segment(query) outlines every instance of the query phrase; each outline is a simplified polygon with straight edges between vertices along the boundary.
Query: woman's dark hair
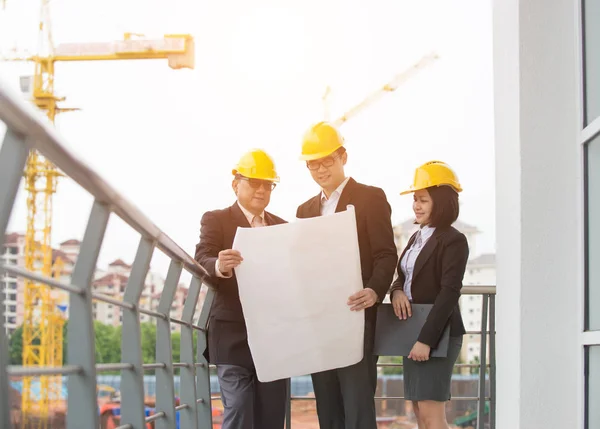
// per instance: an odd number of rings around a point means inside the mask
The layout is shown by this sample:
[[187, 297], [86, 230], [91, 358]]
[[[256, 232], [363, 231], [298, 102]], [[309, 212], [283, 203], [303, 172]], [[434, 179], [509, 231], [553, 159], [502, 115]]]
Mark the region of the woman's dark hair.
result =
[[451, 186], [436, 186], [427, 188], [427, 190], [432, 200], [432, 211], [430, 221], [430, 225], [433, 227], [445, 228], [451, 226], [457, 219], [459, 215], [459, 201], [458, 194]]

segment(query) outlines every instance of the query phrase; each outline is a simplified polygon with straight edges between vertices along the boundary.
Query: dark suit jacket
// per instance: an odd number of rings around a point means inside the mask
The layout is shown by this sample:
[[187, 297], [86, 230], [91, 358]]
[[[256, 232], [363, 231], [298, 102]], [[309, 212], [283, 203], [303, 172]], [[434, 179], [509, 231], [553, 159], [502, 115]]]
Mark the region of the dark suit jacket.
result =
[[[459, 336], [466, 333], [458, 304], [463, 278], [469, 254], [468, 244], [465, 235], [453, 228], [436, 228], [416, 259], [411, 286], [411, 295], [415, 304], [434, 304], [417, 340], [433, 348], [436, 347], [447, 324], [450, 323], [450, 336]], [[395, 290], [403, 290], [405, 277], [400, 267], [400, 262], [406, 252], [415, 240], [416, 232], [410, 239], [400, 258], [397, 269], [398, 275], [390, 290], [391, 298]]]
[[[374, 290], [377, 294], [380, 302], [384, 299], [392, 281], [398, 256], [391, 221], [391, 208], [382, 189], [357, 183], [354, 179], [350, 178], [341, 195], [335, 212], [345, 211], [349, 203], [355, 207], [363, 286]], [[320, 216], [321, 204], [321, 192], [298, 207], [297, 212], [297, 218], [307, 218]], [[366, 310], [365, 315], [367, 321], [376, 322], [376, 305]]]
[[[232, 248], [237, 227], [251, 227], [236, 201], [231, 207], [225, 209], [206, 212], [203, 216], [201, 221], [200, 242], [196, 245], [195, 258], [210, 274], [212, 283], [216, 289], [216, 293], [211, 309], [208, 331], [208, 346], [209, 362], [213, 364], [227, 364], [241, 366], [252, 369], [254, 365], [247, 341], [247, 332], [239, 294], [235, 271], [231, 278], [220, 278], [216, 276], [215, 265], [219, 251]], [[265, 211], [265, 220], [268, 225], [283, 224], [285, 220]]]

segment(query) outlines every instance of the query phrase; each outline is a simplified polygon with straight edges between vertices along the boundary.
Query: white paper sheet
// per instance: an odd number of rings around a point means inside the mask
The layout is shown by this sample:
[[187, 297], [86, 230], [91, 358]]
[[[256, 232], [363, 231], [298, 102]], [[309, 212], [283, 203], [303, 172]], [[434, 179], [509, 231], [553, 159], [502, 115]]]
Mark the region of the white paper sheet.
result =
[[347, 304], [348, 297], [363, 288], [362, 281], [354, 207], [349, 205], [346, 211], [327, 216], [298, 220], [292, 223], [259, 228], [238, 228], [232, 248], [240, 251], [244, 260], [235, 270], [248, 334], [248, 340], [259, 380], [265, 382], [348, 366], [359, 362], [363, 356], [364, 311], [352, 312]]

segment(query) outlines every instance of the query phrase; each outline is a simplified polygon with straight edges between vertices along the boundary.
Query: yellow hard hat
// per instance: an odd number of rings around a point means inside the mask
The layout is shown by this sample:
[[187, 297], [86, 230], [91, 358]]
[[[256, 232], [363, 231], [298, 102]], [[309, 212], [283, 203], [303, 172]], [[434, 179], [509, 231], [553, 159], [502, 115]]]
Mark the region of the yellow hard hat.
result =
[[302, 152], [300, 159], [305, 161], [309, 161], [323, 158], [331, 154], [344, 145], [344, 141], [338, 130], [332, 125], [326, 122], [319, 122], [308, 130], [303, 137], [302, 146]]
[[461, 192], [462, 188], [456, 174], [449, 165], [441, 161], [430, 161], [418, 167], [415, 172], [413, 185], [407, 190], [400, 193], [400, 195], [403, 195], [414, 192], [418, 190], [425, 189], [429, 187], [446, 185], [452, 187], [457, 192]]
[[275, 164], [272, 158], [264, 151], [260, 149], [252, 149], [243, 155], [240, 159], [238, 163], [232, 171], [233, 175], [239, 174], [245, 177], [277, 182], [280, 180], [277, 174]]

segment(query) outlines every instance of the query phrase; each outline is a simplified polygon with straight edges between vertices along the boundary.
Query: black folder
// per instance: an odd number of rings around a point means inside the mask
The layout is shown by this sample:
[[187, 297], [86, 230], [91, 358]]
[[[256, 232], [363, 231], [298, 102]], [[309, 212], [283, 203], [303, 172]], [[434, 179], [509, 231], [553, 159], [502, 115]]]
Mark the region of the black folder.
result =
[[[433, 304], [412, 304], [412, 316], [405, 320], [401, 320], [395, 315], [392, 304], [382, 304], [378, 306], [377, 317], [374, 350], [374, 354], [380, 356], [408, 356], [417, 340], [421, 330], [426, 321]], [[430, 357], [447, 357], [449, 338], [449, 324], [445, 329], [439, 342], [435, 349], [431, 349]]]

